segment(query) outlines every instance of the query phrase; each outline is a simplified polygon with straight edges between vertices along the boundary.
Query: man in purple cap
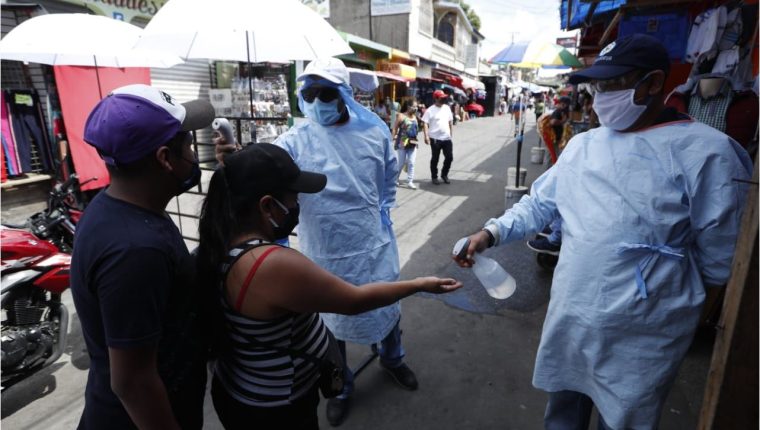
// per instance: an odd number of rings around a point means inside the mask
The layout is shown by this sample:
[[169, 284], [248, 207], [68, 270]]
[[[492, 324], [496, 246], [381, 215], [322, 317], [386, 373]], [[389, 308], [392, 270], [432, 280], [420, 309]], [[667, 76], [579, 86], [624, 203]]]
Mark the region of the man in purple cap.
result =
[[129, 85], [115, 90], [96, 105], [85, 123], [84, 140], [96, 149], [106, 164], [111, 179], [110, 186], [93, 199], [78, 225], [71, 267], [72, 293], [91, 361], [85, 395], [85, 406], [79, 425], [80, 429], [131, 429], [135, 428], [186, 429], [202, 427], [207, 353], [203, 302], [200, 290], [193, 282], [193, 265], [180, 233], [165, 211], [169, 200], [198, 184], [201, 171], [191, 147], [193, 130], [209, 126], [215, 116], [211, 104], [200, 99], [182, 105], [165, 93], [148, 85]]
[[543, 424], [547, 430], [588, 429], [592, 407], [599, 409], [599, 429], [656, 429], [662, 408], [698, 325], [706, 287], [724, 285], [728, 279], [745, 196], [753, 165], [746, 152], [727, 135], [664, 106], [664, 85], [669, 69], [669, 56], [663, 45], [650, 35], [636, 34], [617, 40], [603, 49], [593, 65], [570, 76], [571, 83], [590, 82], [595, 92], [594, 107], [602, 127], [574, 136], [555, 165], [534, 182], [530, 193], [500, 217], [487, 221], [482, 231], [472, 235], [467, 257], [455, 259], [462, 267], [472, 267], [472, 255], [493, 246], [519, 240], [540, 230], [553, 219], [561, 219], [563, 242], [554, 274], [550, 300], [535, 364], [533, 386], [550, 393]]

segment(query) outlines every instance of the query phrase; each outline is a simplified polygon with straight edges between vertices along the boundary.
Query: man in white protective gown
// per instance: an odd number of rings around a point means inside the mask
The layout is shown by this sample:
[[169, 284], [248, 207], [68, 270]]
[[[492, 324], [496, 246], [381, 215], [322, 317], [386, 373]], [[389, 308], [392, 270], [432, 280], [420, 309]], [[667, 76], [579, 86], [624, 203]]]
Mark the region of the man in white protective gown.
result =
[[544, 419], [545, 429], [587, 429], [593, 405], [599, 410], [599, 429], [656, 429], [661, 410], [698, 325], [706, 287], [724, 285], [728, 280], [747, 187], [741, 180], [750, 180], [752, 163], [745, 151], [725, 134], [664, 106], [664, 84], [669, 71], [668, 53], [658, 40], [640, 33], [619, 39], [604, 48], [591, 67], [571, 75], [571, 83], [590, 82], [595, 91], [594, 107], [602, 127], [574, 136], [555, 165], [536, 180], [529, 194], [498, 218], [488, 220], [481, 231], [472, 235], [466, 258], [455, 259], [460, 266], [471, 267], [473, 255], [491, 246], [506, 244], [536, 233], [556, 217], [562, 219], [563, 242], [553, 280], [550, 299], [534, 370], [533, 385], [550, 393]]
[[[329, 58], [312, 61], [298, 78], [303, 84], [298, 95], [299, 106], [309, 121], [297, 125], [273, 142], [285, 149], [300, 167], [325, 174], [328, 178], [326, 188], [316, 195], [299, 195], [301, 212], [298, 234], [300, 250], [317, 264], [348, 282], [357, 285], [380, 281], [396, 281], [399, 277], [399, 255], [389, 211], [395, 205], [398, 165], [388, 127], [379, 117], [354, 100], [347, 69], [339, 59]], [[400, 336], [400, 304], [396, 304], [354, 316], [322, 314], [323, 320], [339, 341], [345, 357], [345, 341], [366, 344], [380, 343], [380, 364], [404, 389], [415, 390], [418, 384], [415, 375], [403, 361], [404, 353]], [[352, 371], [346, 367], [346, 384], [343, 394], [328, 401], [326, 415], [331, 425], [339, 425], [348, 413], [349, 397], [354, 388]]]

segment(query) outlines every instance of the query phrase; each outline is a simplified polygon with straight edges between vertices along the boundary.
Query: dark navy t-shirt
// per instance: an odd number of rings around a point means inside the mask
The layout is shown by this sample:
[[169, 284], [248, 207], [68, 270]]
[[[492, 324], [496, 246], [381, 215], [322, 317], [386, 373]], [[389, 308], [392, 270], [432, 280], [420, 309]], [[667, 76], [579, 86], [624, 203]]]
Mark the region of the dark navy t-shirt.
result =
[[201, 428], [205, 382], [206, 343], [202, 292], [194, 282], [194, 266], [180, 233], [170, 218], [108, 196], [107, 192], [101, 192], [89, 205], [77, 227], [71, 270], [71, 289], [91, 361], [85, 396], [85, 406], [79, 429], [131, 429], [135, 427], [123, 406], [111, 389], [108, 348], [126, 349], [158, 344], [158, 360], [159, 372], [167, 389], [175, 416], [183, 428]]

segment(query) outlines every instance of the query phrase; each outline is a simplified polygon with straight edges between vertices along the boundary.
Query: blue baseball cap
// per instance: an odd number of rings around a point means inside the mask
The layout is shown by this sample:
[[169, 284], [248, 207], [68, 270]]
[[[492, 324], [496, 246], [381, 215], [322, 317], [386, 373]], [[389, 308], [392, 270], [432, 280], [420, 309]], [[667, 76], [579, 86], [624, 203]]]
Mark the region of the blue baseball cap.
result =
[[576, 84], [596, 80], [604, 80], [616, 78], [634, 70], [663, 70], [667, 75], [670, 67], [670, 60], [668, 52], [659, 40], [654, 37], [644, 34], [633, 34], [621, 38], [607, 45], [600, 53], [591, 67], [571, 74], [568, 81], [572, 84]]
[[102, 159], [109, 165], [124, 165], [140, 160], [161, 146], [167, 144], [179, 131], [189, 131], [208, 127], [216, 116], [213, 107], [207, 100], [195, 100], [180, 104], [168, 94], [152, 86], [141, 84], [135, 84], [117, 88], [98, 103], [88, 117], [85, 124], [84, 141], [97, 149]]

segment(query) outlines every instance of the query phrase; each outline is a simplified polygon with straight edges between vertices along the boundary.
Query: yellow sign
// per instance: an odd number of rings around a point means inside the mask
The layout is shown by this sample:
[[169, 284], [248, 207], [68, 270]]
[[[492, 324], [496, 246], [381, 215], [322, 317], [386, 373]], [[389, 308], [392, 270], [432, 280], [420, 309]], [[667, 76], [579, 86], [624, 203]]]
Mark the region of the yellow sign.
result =
[[382, 71], [396, 75], [407, 79], [412, 80], [416, 79], [416, 69], [413, 67], [405, 64], [392, 62], [378, 61], [376, 66], [378, 71]]

